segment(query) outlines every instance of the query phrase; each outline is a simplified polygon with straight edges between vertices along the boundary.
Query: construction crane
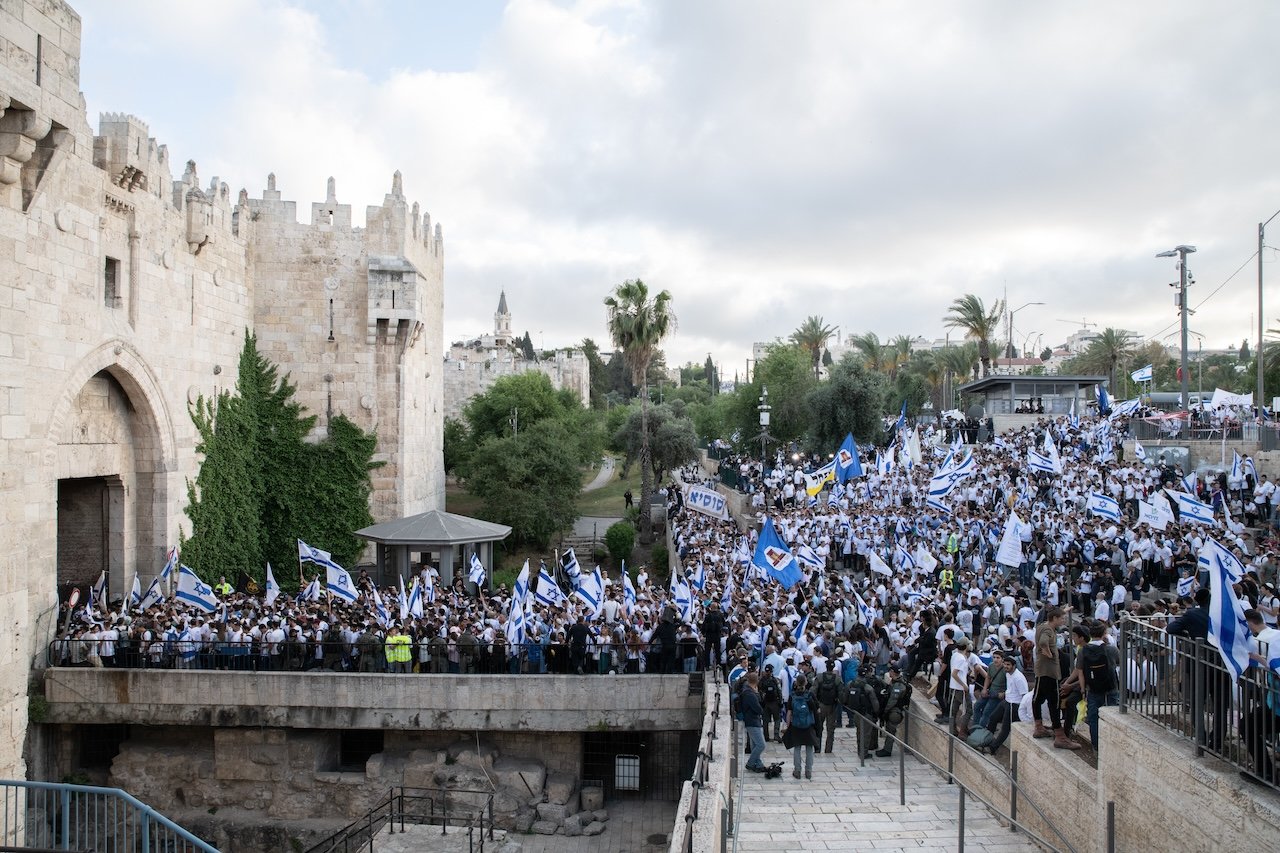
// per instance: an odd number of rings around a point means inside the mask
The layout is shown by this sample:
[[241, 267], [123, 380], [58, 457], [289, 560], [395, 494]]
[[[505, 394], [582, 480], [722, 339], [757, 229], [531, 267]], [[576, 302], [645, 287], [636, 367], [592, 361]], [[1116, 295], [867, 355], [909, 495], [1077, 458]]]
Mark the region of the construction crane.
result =
[[1059, 318], [1057, 321], [1075, 325], [1076, 324], [1080, 325], [1082, 330], [1087, 328], [1094, 327], [1099, 324], [1090, 322], [1083, 318], [1080, 321], [1063, 319]]

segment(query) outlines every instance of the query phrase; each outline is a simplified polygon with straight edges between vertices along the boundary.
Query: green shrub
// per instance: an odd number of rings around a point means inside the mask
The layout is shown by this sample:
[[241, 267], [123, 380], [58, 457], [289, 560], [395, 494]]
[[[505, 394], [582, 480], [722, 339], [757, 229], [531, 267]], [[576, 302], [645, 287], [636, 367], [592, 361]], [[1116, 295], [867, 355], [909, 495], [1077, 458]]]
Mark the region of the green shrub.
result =
[[634, 526], [626, 521], [620, 521], [610, 526], [605, 534], [605, 543], [609, 553], [613, 560], [615, 566], [620, 566], [622, 562], [630, 558], [634, 549], [636, 534]]
[[651, 563], [650, 568], [655, 573], [659, 573], [663, 576], [669, 576], [670, 571], [669, 560], [669, 553], [665, 544], [659, 543], [653, 546], [651, 550]]

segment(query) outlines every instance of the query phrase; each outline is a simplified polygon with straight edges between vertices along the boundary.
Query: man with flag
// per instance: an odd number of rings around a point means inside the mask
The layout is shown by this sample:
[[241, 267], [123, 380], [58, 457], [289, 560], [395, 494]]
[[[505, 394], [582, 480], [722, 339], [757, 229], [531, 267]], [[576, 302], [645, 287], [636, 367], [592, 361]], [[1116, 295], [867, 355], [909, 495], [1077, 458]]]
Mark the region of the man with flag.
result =
[[485, 585], [486, 571], [476, 552], [473, 551], [470, 558], [470, 562], [469, 581], [476, 586], [478, 591], [483, 591]]
[[855, 439], [850, 431], [838, 450], [834, 459], [834, 467], [836, 480], [841, 486], [851, 479], [863, 476], [863, 472]]
[[771, 518], [766, 518], [765, 525], [760, 535], [756, 550], [751, 563], [762, 571], [769, 577], [781, 584], [785, 589], [789, 590], [802, 579], [802, 574], [795, 558], [777, 533]]

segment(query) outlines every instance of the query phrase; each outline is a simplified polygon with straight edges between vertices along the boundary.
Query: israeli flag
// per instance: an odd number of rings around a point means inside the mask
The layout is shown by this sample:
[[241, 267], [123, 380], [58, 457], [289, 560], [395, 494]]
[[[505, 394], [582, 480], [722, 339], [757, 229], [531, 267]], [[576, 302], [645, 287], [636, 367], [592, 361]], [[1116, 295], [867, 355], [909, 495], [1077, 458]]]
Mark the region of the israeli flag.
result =
[[1105, 388], [1100, 383], [1097, 387], [1097, 402], [1100, 415], [1107, 416], [1111, 411], [1111, 404], [1109, 396]]
[[524, 610], [524, 601], [518, 597], [513, 597], [508, 614], [508, 619], [504, 629], [509, 645], [518, 647], [525, 642], [526, 634], [526, 616]]
[[218, 600], [211, 587], [201, 581], [194, 571], [185, 565], [180, 565], [177, 588], [175, 599], [200, 609], [207, 613], [214, 613], [218, 606]]
[[271, 565], [268, 561], [266, 565], [266, 576], [264, 602], [265, 606], [270, 607], [279, 595], [280, 588], [274, 577]]
[[795, 549], [794, 555], [799, 564], [813, 570], [820, 571], [824, 568], [825, 564], [822, 558], [808, 545], [802, 544]]
[[870, 568], [875, 573], [890, 577], [893, 577], [893, 572], [876, 551], [872, 550], [868, 550], [868, 560]]
[[409, 609], [408, 600], [402, 574], [399, 578], [398, 600], [399, 610], [399, 618], [401, 622], [407, 620], [409, 613]]
[[766, 575], [779, 583], [788, 590], [802, 579], [802, 574], [795, 558], [777, 533], [771, 518], [767, 518], [752, 559], [752, 564], [762, 570]]
[[326, 587], [329, 594], [337, 597], [350, 604], [355, 603], [358, 599], [358, 592], [351, 576], [345, 569], [335, 563], [330, 562], [326, 567]]
[[894, 431], [895, 436], [904, 428], [905, 422], [907, 403], [904, 398], [901, 408], [899, 416], [895, 424]]
[[419, 578], [415, 577], [413, 583], [409, 596], [407, 606], [409, 615], [420, 619], [423, 615], [423, 590]]
[[372, 595], [374, 605], [375, 615], [379, 623], [385, 628], [390, 622], [390, 613], [388, 608], [386, 607], [380, 594], [375, 586]]
[[1134, 451], [1136, 458], [1141, 461], [1145, 461], [1147, 457], [1146, 451], [1145, 450], [1139, 441], [1135, 440]]
[[598, 567], [593, 574], [581, 573], [578, 585], [573, 594], [590, 610], [592, 619], [598, 614], [603, 602], [603, 583]]
[[1114, 419], [1124, 416], [1130, 416], [1136, 413], [1141, 405], [1141, 400], [1137, 398], [1131, 400], [1125, 401], [1115, 406], [1113, 410], [1108, 417]]
[[701, 591], [705, 588], [706, 582], [706, 573], [705, 566], [700, 560], [696, 569], [692, 575], [690, 582], [693, 587]]
[[567, 598], [548, 569], [543, 565], [540, 569], [535, 597], [536, 601], [546, 606], [561, 606]]
[[949, 515], [951, 511], [948, 505], [943, 503], [941, 499], [931, 495], [926, 498], [926, 505], [933, 510]]
[[319, 601], [321, 594], [319, 579], [315, 578], [307, 586], [300, 591], [297, 597], [296, 601]]
[[322, 566], [326, 566], [332, 562], [331, 556], [330, 552], [324, 551], [310, 546], [302, 540], [298, 538], [297, 542], [300, 562], [308, 562]]
[[805, 633], [810, 620], [810, 613], [806, 612], [805, 616], [797, 623], [792, 633], [792, 640], [798, 649], [804, 640]]
[[1176, 593], [1178, 597], [1183, 598], [1191, 596], [1195, 581], [1194, 577], [1187, 577], [1178, 579]]
[[577, 585], [581, 574], [581, 570], [573, 548], [569, 548], [560, 557], [561, 567], [572, 582]]
[[92, 585], [91, 590], [91, 602], [96, 602], [100, 604], [105, 612], [107, 608], [106, 594], [107, 588], [107, 577], [104, 569], [97, 579]]
[[1243, 458], [1242, 471], [1243, 475], [1247, 478], [1251, 477], [1256, 485], [1258, 477], [1253, 459], [1249, 457]]
[[842, 485], [852, 478], [863, 476], [863, 470], [859, 458], [857, 445], [850, 431], [837, 452], [834, 460], [835, 464], [835, 473], [837, 482]]
[[135, 573], [132, 584], [130, 595], [130, 606], [136, 606], [142, 601], [142, 594], [140, 580], [139, 576]]
[[1233, 459], [1230, 476], [1231, 480], [1243, 480], [1242, 459], [1238, 451], [1233, 450]]
[[732, 575], [726, 579], [720, 602], [720, 607], [723, 613], [729, 613], [732, 609], [732, 592], [733, 588]]
[[671, 584], [673, 605], [680, 611], [681, 621], [688, 622], [690, 619], [692, 608], [692, 591], [688, 585], [680, 581], [676, 581]]
[[861, 624], [869, 627], [874, 624], [875, 617], [875, 613], [873, 609], [869, 607], [859, 594], [855, 591], [854, 593], [857, 609]]
[[1086, 508], [1088, 512], [1115, 521], [1120, 521], [1120, 506], [1116, 499], [1107, 495], [1096, 493], [1090, 493], [1087, 500]]
[[1136, 383], [1145, 382], [1151, 382], [1153, 378], [1153, 363], [1132, 372], [1131, 377], [1132, 381]]
[[163, 594], [161, 586], [161, 580], [158, 576], [151, 583], [138, 605], [139, 609], [144, 611], [160, 603], [163, 599]]
[[895, 547], [894, 561], [897, 565], [905, 569], [913, 569], [917, 567], [915, 556], [900, 540]]
[[513, 597], [520, 599], [523, 604], [525, 602], [529, 592], [530, 569], [528, 560], [526, 559], [513, 587]]
[[1078, 415], [1076, 412], [1076, 402], [1074, 397], [1071, 402], [1070, 410], [1068, 416], [1068, 423], [1072, 429], [1080, 430], [1080, 420]]
[[1184, 476], [1181, 481], [1184, 491], [1191, 495], [1197, 494], [1197, 479], [1195, 473], [1193, 472]]
[[1210, 601], [1208, 641], [1218, 649], [1225, 664], [1237, 678], [1249, 667], [1249, 639], [1251, 635], [1244, 617], [1244, 608], [1232, 585], [1240, 581], [1245, 570], [1239, 560], [1218, 542], [1210, 538], [1200, 552], [1199, 561], [1200, 570], [1209, 572], [1211, 597]]
[[474, 551], [471, 555], [470, 564], [469, 581], [479, 587], [483, 588], [485, 581], [486, 571], [477, 554]]
[[[632, 616], [636, 607], [637, 597], [636, 590], [629, 576], [626, 571], [624, 562], [622, 566], [622, 571], [624, 591], [624, 606], [628, 617]], [[729, 580], [726, 584], [726, 590], [731, 586], [731, 575]]]
[[757, 649], [757, 669], [762, 670], [764, 666], [765, 652], [770, 632], [768, 626], [762, 626], [759, 630], [756, 643]]
[[160, 579], [167, 582], [174, 570], [178, 567], [179, 551], [176, 546], [169, 550], [167, 560], [160, 574]]
[[1212, 507], [1184, 493], [1178, 493], [1177, 496], [1180, 521], [1184, 523], [1188, 521], [1209, 525], [1217, 525]]

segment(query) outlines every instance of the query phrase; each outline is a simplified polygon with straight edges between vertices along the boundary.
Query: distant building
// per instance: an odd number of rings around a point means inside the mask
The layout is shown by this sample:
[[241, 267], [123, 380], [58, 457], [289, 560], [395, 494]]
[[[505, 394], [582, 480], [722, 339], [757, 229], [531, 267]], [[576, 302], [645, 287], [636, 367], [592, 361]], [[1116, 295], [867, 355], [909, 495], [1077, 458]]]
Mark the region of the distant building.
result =
[[536, 353], [532, 360], [525, 357], [512, 330], [511, 315], [503, 289], [495, 312], [493, 332], [469, 340], [453, 342], [444, 359], [444, 414], [446, 418], [458, 418], [470, 400], [488, 390], [501, 377], [536, 371], [547, 375], [555, 389], [569, 388], [578, 395], [584, 406], [590, 406], [590, 367], [585, 353], [580, 349], [570, 348], [558, 349], [550, 353]]

